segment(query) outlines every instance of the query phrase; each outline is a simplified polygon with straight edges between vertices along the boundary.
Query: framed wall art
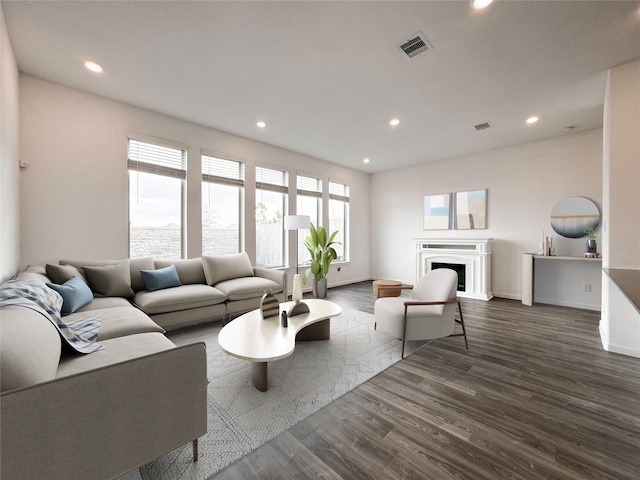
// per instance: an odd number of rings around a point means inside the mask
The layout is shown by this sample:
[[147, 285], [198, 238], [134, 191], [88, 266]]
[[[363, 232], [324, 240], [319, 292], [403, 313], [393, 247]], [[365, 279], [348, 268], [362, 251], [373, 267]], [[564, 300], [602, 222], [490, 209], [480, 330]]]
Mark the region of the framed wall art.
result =
[[445, 194], [426, 195], [424, 198], [424, 207], [423, 226], [424, 230], [447, 230], [451, 228], [451, 193], [443, 193]]
[[474, 229], [487, 229], [487, 189], [459, 192], [455, 192], [455, 201], [454, 228], [459, 230]]

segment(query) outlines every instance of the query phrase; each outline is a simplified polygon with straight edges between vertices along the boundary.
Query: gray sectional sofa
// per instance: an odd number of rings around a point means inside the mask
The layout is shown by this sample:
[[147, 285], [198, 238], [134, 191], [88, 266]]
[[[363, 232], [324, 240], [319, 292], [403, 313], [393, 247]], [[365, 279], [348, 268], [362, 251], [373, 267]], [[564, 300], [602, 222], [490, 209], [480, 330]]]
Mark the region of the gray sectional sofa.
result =
[[[89, 262], [68, 260], [46, 266], [30, 266], [15, 279], [36, 285], [63, 284], [76, 275], [91, 288], [93, 299], [61, 319], [68, 324], [85, 317], [101, 317], [96, 342], [105, 348], [88, 354], [80, 354], [70, 349], [52, 322], [36, 310], [16, 305], [0, 306], [0, 426], [0, 479], [114, 479], [188, 442], [192, 442], [197, 457], [197, 439], [207, 431], [207, 369], [205, 344], [201, 342], [177, 348], [164, 334], [165, 330], [231, 315], [258, 307], [265, 289], [270, 289], [282, 301], [286, 299], [286, 272], [252, 267], [246, 254], [174, 261], [146, 259]], [[180, 285], [149, 291], [141, 272], [154, 272], [167, 267], [177, 273]]]
[[[252, 266], [246, 253], [212, 256], [183, 260], [155, 260], [150, 257], [129, 260], [111, 261], [93, 261], [61, 260], [58, 266], [48, 265], [46, 269], [48, 275], [58, 283], [62, 283], [74, 275], [80, 275], [88, 283], [92, 283], [86, 277], [85, 272], [88, 267], [104, 268], [127, 265], [130, 277], [122, 279], [115, 273], [106, 273], [107, 280], [102, 283], [110, 282], [106, 289], [97, 284], [97, 289], [105, 293], [110, 291], [121, 292], [130, 287], [128, 294], [124, 297], [109, 296], [111, 302], [117, 297], [120, 304], [131, 303], [151, 317], [158, 325], [168, 330], [217, 318], [221, 318], [258, 308], [260, 300], [265, 290], [270, 290], [281, 302], [286, 300], [287, 271]], [[181, 286], [152, 291], [147, 290], [140, 271], [165, 268], [171, 265], [175, 265], [180, 280]], [[117, 285], [118, 282], [128, 283], [127, 287]]]

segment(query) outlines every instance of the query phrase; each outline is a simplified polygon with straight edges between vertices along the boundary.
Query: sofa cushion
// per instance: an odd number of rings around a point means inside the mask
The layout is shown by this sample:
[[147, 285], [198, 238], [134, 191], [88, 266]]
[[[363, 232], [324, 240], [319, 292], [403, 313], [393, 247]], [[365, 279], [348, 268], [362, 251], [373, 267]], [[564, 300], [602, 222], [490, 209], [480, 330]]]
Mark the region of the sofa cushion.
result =
[[141, 258], [130, 259], [129, 261], [131, 280], [131, 286], [134, 292], [145, 290], [146, 286], [143, 278], [140, 272], [142, 270], [152, 270], [158, 268], [154, 266], [154, 261], [152, 257], [145, 257]]
[[122, 262], [126, 262], [129, 264], [130, 274], [130, 284], [133, 290], [138, 291], [145, 290], [144, 282], [139, 272], [141, 269], [154, 269], [154, 262], [152, 257], [145, 257], [141, 258], [120, 260], [95, 260], [91, 261], [83, 260], [60, 260], [59, 265], [71, 265], [77, 268], [82, 272], [84, 267], [92, 267], [117, 264]]
[[175, 265], [180, 280], [183, 285], [188, 284], [205, 284], [207, 283], [204, 272], [202, 258], [198, 257], [198, 258], [175, 260], [154, 260], [155, 268], [163, 268], [173, 264]]
[[252, 277], [254, 274], [252, 266], [248, 256], [245, 251], [237, 254], [229, 255], [224, 255], [206, 256], [202, 257], [203, 265], [206, 279], [208, 284], [213, 286], [222, 281], [244, 277]]
[[100, 266], [87, 266], [83, 267], [84, 272], [93, 291], [105, 296], [130, 297], [134, 295], [131, 285], [131, 279], [128, 261], [123, 261], [115, 264]]
[[33, 281], [44, 284], [53, 280], [49, 277], [48, 277], [43, 267], [39, 266], [34, 266], [30, 265], [23, 271], [17, 274], [15, 278], [16, 280], [25, 281]]
[[143, 333], [114, 338], [102, 342], [105, 348], [98, 352], [83, 356], [71, 355], [64, 356], [60, 361], [55, 377], [59, 378], [107, 366], [174, 348], [174, 344], [161, 333], [157, 332]]
[[19, 306], [10, 305], [0, 308], [0, 363], [2, 370], [0, 377], [0, 391], [5, 391], [27, 386], [54, 379], [57, 370], [62, 348], [61, 338], [57, 330], [46, 317], [32, 309]]
[[66, 265], [46, 264], [46, 272], [47, 276], [51, 279], [53, 283], [62, 284], [70, 279], [75, 276], [79, 278], [88, 285], [88, 282], [81, 270], [71, 265]]
[[174, 263], [166, 267], [153, 270], [140, 270], [143, 279], [147, 290], [150, 291], [154, 291], [168, 288], [182, 286]]
[[205, 285], [199, 285], [193, 284], [151, 292], [147, 291], [137, 292], [132, 302], [148, 315], [162, 313], [177, 311], [218, 304], [226, 301], [226, 295], [216, 288]]
[[79, 308], [90, 303], [93, 299], [93, 293], [86, 283], [82, 281], [79, 277], [73, 276], [61, 285], [52, 283], [47, 283], [46, 285], [59, 293], [63, 299], [63, 303], [61, 311], [62, 315], [68, 315], [74, 312]]
[[264, 294], [266, 290], [271, 290], [272, 294], [282, 291], [282, 286], [271, 280], [259, 277], [245, 277], [243, 278], [236, 278], [231, 280], [227, 280], [216, 284], [216, 288], [228, 296], [228, 300], [240, 300], [260, 297]]
[[127, 307], [132, 308], [131, 302], [127, 299], [120, 297], [94, 297], [92, 301], [88, 304], [78, 309], [76, 312], [89, 312], [100, 309], [118, 307]]
[[[101, 317], [101, 325], [98, 334], [98, 341], [102, 343], [103, 340], [141, 333], [155, 332], [164, 333], [164, 329], [159, 326], [144, 313], [140, 310], [131, 305], [124, 307], [116, 307], [93, 310], [90, 314]], [[66, 317], [65, 320], [72, 320], [76, 318], [82, 318], [87, 313], [77, 312]]]

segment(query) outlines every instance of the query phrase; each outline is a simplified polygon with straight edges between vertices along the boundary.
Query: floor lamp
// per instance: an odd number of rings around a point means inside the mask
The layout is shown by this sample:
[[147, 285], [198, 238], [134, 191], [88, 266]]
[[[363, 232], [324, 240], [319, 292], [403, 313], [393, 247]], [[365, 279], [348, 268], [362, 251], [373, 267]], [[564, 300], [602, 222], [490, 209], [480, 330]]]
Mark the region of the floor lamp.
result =
[[295, 252], [296, 274], [294, 275], [292, 291], [292, 299], [299, 302], [302, 298], [302, 282], [299, 275], [298, 254], [299, 230], [302, 229], [309, 229], [310, 225], [310, 216], [304, 215], [286, 215], [284, 218], [284, 229], [288, 231], [296, 230], [296, 245]]

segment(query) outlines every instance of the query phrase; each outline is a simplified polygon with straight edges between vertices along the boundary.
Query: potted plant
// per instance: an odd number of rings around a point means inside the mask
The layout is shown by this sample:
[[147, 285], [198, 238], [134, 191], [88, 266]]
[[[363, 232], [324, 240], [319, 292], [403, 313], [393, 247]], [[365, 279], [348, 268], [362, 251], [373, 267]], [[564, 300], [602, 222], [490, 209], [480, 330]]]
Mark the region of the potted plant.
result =
[[596, 239], [597, 231], [597, 225], [590, 224], [586, 227], [585, 231], [585, 235], [586, 235], [588, 239], [586, 243], [587, 249], [587, 253], [593, 253], [597, 252], [597, 243]]
[[316, 227], [310, 222], [309, 234], [304, 238], [304, 244], [310, 254], [310, 267], [304, 272], [303, 281], [306, 285], [310, 273], [313, 274], [313, 293], [315, 297], [320, 298], [326, 297], [327, 285], [327, 276], [331, 262], [337, 258], [337, 254], [332, 245], [340, 243], [334, 241], [338, 231], [334, 231], [328, 238], [325, 228], [320, 226]]

